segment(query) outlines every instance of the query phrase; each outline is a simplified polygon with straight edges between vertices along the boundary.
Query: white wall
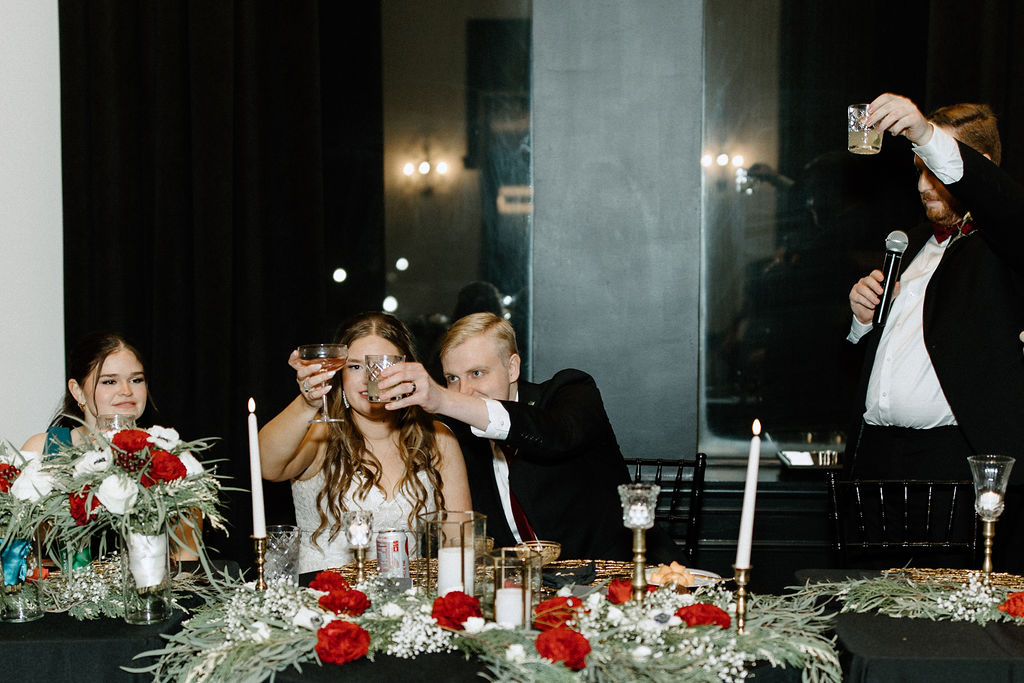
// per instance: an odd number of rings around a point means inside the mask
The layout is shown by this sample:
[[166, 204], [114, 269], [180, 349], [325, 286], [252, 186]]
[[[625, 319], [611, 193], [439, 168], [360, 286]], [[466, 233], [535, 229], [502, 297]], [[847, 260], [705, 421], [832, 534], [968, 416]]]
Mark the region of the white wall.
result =
[[42, 431], [59, 400], [64, 380], [62, 240], [62, 211], [58, 10], [56, 0], [0, 0], [0, 438], [20, 446], [30, 435]]

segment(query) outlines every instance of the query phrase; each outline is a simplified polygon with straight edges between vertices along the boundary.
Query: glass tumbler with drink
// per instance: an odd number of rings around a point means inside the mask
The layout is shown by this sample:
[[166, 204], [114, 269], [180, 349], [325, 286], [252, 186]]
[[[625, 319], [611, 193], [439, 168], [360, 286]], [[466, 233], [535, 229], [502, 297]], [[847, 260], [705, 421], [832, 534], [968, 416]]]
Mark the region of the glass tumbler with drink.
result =
[[[367, 385], [367, 400], [372, 403], [381, 403], [380, 390], [378, 384], [382, 371], [389, 366], [404, 362], [406, 356], [398, 354], [393, 354], [389, 355], [365, 355], [365, 362]], [[398, 400], [406, 395], [392, 397], [390, 400]]]
[[850, 104], [848, 108], [848, 151], [857, 154], [879, 154], [882, 144], [883, 132], [875, 126], [867, 126], [866, 122], [869, 112], [869, 104]]
[[[315, 364], [321, 365], [319, 373], [340, 370], [348, 359], [348, 347], [343, 344], [311, 344], [299, 346], [299, 359], [302, 364], [308, 366]], [[343, 419], [329, 417], [326, 391], [322, 397], [322, 408], [319, 418], [314, 418], [311, 422], [321, 423], [338, 422], [344, 421]]]

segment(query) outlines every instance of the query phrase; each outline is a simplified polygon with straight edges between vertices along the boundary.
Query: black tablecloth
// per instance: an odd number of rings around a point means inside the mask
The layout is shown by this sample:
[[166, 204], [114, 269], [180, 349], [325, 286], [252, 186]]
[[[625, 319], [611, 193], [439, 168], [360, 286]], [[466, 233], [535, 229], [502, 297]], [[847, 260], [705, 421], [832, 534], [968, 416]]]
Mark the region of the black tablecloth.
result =
[[888, 683], [892, 681], [957, 682], [978, 680], [991, 681], [1024, 681], [1024, 628], [1013, 623], [996, 623], [981, 627], [972, 623], [895, 618], [873, 614], [838, 614], [835, 629], [843, 655], [844, 681]]
[[102, 618], [81, 622], [65, 614], [45, 614], [42, 619], [25, 623], [0, 623], [0, 681], [67, 681], [85, 678], [94, 681], [148, 681], [153, 677], [130, 674], [119, 669], [121, 665], [135, 667], [152, 663], [154, 659], [132, 660], [135, 655], [144, 651], [161, 648], [166, 642], [159, 634], [179, 632], [185, 614], [175, 611], [169, 620], [160, 624], [143, 626], [129, 625], [121, 619]]

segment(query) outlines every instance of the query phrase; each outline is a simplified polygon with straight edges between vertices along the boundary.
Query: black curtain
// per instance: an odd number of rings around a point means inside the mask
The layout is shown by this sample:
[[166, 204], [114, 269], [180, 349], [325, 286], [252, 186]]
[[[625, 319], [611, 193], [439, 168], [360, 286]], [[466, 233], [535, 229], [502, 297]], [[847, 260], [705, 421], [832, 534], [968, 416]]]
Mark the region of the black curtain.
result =
[[[176, 427], [184, 438], [221, 437], [208, 457], [226, 460], [220, 467], [239, 486], [248, 489], [247, 399], [254, 396], [262, 423], [270, 419], [296, 395], [294, 376], [285, 359], [297, 344], [327, 340], [342, 319], [358, 311], [380, 307], [384, 289], [380, 20], [378, 3], [287, 2], [143, 2], [62, 0], [60, 4], [66, 343], [70, 346], [85, 332], [98, 329], [124, 332], [142, 348], [160, 424]], [[210, 538], [226, 555], [248, 562], [251, 555], [248, 493], [230, 493], [231, 538]], [[286, 484], [267, 488], [267, 523], [290, 521], [292, 512]], [[348, 271], [346, 281], [336, 284], [330, 276], [338, 266]]]

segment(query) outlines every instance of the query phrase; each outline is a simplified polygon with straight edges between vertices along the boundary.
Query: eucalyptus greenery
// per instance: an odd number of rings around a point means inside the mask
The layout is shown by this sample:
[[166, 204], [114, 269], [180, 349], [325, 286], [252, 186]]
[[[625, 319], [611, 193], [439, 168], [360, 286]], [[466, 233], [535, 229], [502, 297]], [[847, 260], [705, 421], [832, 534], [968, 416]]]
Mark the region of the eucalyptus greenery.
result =
[[882, 577], [810, 584], [800, 588], [798, 595], [813, 598], [820, 601], [837, 600], [842, 603], [841, 612], [876, 613], [892, 617], [927, 619], [934, 621], [965, 621], [984, 625], [990, 622], [1015, 621], [1013, 617], [997, 609], [1014, 590], [987, 582], [981, 573], [972, 573], [967, 576], [967, 582], [933, 581], [916, 581], [896, 571], [884, 573]]
[[[470, 617], [463, 631], [442, 630], [431, 617], [432, 599], [416, 588], [398, 593], [378, 578], [356, 586], [368, 595], [372, 606], [360, 616], [345, 617], [370, 633], [369, 660], [380, 654], [411, 658], [424, 653], [459, 649], [481, 660], [493, 681], [702, 681], [743, 680], [752, 666], [797, 667], [809, 683], [840, 681], [841, 671], [832, 640], [825, 636], [830, 622], [812, 596], [752, 598], [746, 635], [716, 626], [685, 627], [674, 613], [679, 607], [704, 601], [728, 609], [733, 605], [731, 592], [718, 588], [701, 588], [694, 594], [680, 594], [665, 588], [650, 594], [644, 602], [612, 605], [602, 593], [594, 592], [586, 601], [587, 610], [574, 625], [589, 640], [592, 650], [579, 673], [540, 657], [535, 646], [537, 631], [505, 628]], [[214, 587], [220, 596], [184, 623], [181, 632], [167, 636], [167, 646], [140, 654], [137, 659], [156, 658], [155, 662], [130, 670], [151, 675], [156, 682], [177, 680], [258, 682], [286, 669], [320, 664], [315, 649], [319, 625], [335, 617], [318, 606], [318, 592], [278, 582], [263, 592], [254, 590], [252, 584]]]

